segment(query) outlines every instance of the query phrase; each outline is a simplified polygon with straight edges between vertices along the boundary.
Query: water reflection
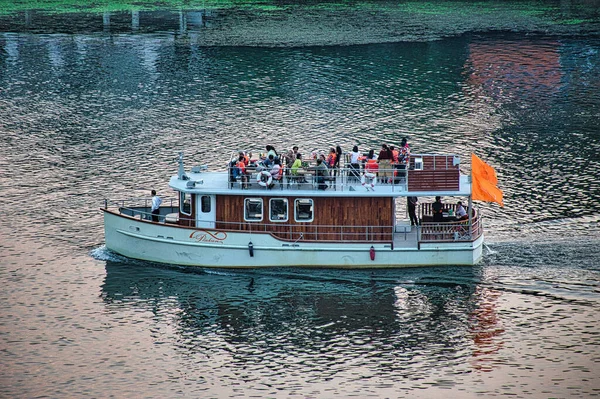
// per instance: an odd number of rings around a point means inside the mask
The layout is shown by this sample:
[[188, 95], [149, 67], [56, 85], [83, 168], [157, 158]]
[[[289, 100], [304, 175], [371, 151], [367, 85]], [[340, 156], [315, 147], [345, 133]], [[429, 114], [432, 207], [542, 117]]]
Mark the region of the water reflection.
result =
[[[409, 269], [402, 271], [340, 271], [312, 270], [226, 271], [153, 268], [146, 265], [107, 261], [102, 296], [110, 313], [132, 308], [149, 312], [157, 328], [177, 332], [168, 340], [189, 354], [201, 351], [204, 356], [243, 361], [254, 373], [264, 369], [274, 371], [293, 359], [310, 373], [333, 376], [351, 368], [373, 368], [372, 373], [395, 379], [401, 377], [394, 372], [401, 371], [417, 380], [424, 377], [422, 366], [437, 368], [450, 367], [462, 368], [484, 352], [487, 357], [493, 356], [491, 337], [498, 337], [502, 330], [497, 324], [493, 304], [495, 298], [489, 291], [478, 288], [478, 270], [470, 268]], [[156, 334], [155, 339], [164, 340], [165, 334]]]

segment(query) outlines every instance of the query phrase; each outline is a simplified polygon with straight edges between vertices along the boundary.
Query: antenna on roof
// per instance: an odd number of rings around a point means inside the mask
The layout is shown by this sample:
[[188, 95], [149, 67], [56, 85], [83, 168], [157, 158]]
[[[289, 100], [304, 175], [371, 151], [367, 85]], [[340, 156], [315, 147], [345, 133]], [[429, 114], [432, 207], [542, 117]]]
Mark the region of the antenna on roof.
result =
[[185, 173], [183, 159], [183, 152], [179, 152], [178, 159], [178, 165], [179, 163], [178, 172], [178, 178], [181, 180], [189, 180], [189, 178]]

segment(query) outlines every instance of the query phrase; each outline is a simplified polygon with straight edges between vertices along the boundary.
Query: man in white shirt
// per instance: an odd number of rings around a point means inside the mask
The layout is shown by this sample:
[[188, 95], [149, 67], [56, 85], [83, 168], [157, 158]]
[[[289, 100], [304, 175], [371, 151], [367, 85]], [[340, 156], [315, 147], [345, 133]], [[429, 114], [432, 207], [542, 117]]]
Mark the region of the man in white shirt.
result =
[[468, 216], [466, 211], [463, 206], [461, 201], [457, 202], [456, 217], [459, 220], [468, 219]]
[[162, 202], [161, 198], [157, 195], [155, 190], [151, 190], [152, 198], [152, 205], [151, 209], [152, 219], [153, 222], [158, 222], [159, 220], [159, 216], [158, 216], [160, 213], [159, 208]]

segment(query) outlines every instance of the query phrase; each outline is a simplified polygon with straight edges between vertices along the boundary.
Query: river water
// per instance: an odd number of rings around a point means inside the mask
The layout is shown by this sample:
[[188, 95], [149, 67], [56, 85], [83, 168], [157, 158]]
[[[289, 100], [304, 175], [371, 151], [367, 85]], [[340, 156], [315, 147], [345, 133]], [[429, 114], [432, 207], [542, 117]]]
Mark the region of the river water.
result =
[[[600, 19], [597, 2], [479, 2], [430, 2], [284, 5], [250, 8], [96, 12], [79, 13], [15, 10], [0, 15], [0, 293], [0, 397], [287, 397], [310, 398], [487, 397], [562, 398], [599, 396], [600, 319]], [[466, 173], [472, 151], [496, 168], [506, 205], [477, 204], [485, 218], [487, 251], [477, 267], [447, 267], [376, 271], [270, 269], [233, 271], [168, 267], [124, 259], [103, 248], [102, 200], [146, 196], [152, 187], [169, 199], [168, 177], [176, 172], [175, 154], [183, 149], [187, 163], [223, 168], [231, 152], [241, 148], [262, 149], [267, 142], [282, 150], [296, 144], [304, 152], [340, 145], [346, 152], [356, 143], [365, 151], [386, 142], [396, 144], [406, 135], [414, 152], [458, 153]]]

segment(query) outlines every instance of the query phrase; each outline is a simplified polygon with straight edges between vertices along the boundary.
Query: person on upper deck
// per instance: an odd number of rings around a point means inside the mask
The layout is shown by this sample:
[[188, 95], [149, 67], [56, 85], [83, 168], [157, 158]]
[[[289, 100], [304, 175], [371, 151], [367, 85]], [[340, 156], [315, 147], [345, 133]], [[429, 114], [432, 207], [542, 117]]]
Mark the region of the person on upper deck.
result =
[[328, 187], [325, 183], [324, 177], [328, 175], [328, 169], [324, 163], [323, 159], [319, 158], [316, 162], [316, 166], [310, 169], [316, 170], [315, 171], [315, 176], [319, 191], [320, 190], [324, 190]]
[[433, 218], [433, 222], [434, 222], [438, 223], [443, 221], [443, 214], [444, 206], [442, 202], [441, 203], [441, 199], [440, 195], [435, 197], [436, 201], [432, 204]]
[[335, 159], [333, 166], [333, 176], [337, 176], [340, 171], [340, 161], [343, 155], [342, 149], [338, 144], [335, 149], [336, 156]]
[[401, 142], [401, 145], [397, 157], [397, 164], [396, 164], [398, 171], [398, 178], [402, 179], [406, 178], [406, 171], [408, 168], [410, 160], [410, 148], [407, 141], [407, 137], [404, 137]]
[[291, 150], [290, 150], [284, 155], [285, 165], [286, 165], [288, 169], [292, 167], [293, 164], [296, 159], [296, 155], [298, 152], [298, 148], [297, 146], [293, 146]]
[[327, 164], [327, 160], [325, 154], [319, 154], [316, 159], [319, 160], [319, 158], [322, 162], [324, 167], [328, 169], [329, 169], [328, 165]]
[[393, 155], [389, 148], [386, 144], [382, 144], [378, 159], [379, 167], [379, 176], [382, 183], [387, 184], [389, 180], [393, 174], [391, 168], [391, 162]]
[[336, 162], [337, 155], [335, 150], [336, 149], [332, 147], [330, 150], [326, 160], [327, 162], [327, 167], [331, 170], [334, 166]]
[[292, 165], [291, 170], [292, 175], [294, 176], [298, 176], [298, 171], [301, 167], [302, 169], [302, 157], [300, 153], [297, 153], [296, 155], [296, 159]]
[[371, 173], [375, 173], [378, 171], [378, 167], [377, 158], [374, 153], [374, 149], [370, 149], [366, 159], [365, 170], [365, 172]]
[[272, 145], [267, 145], [266, 147], [267, 153], [266, 157], [268, 158], [271, 155], [273, 155], [273, 159], [278, 158], [278, 155], [275, 149]]
[[399, 151], [398, 160], [399, 163], [405, 165], [409, 165], [410, 157], [410, 147], [407, 141], [407, 137], [404, 137], [401, 142], [401, 146]]
[[246, 167], [247, 165], [245, 156], [241, 152], [235, 167], [235, 174], [236, 178], [237, 176], [241, 177], [242, 187], [246, 187], [248, 179], [248, 177], [246, 171]]
[[274, 164], [275, 159], [279, 159], [275, 157], [274, 158], [273, 154], [269, 154], [263, 163], [267, 169], [271, 169]]
[[270, 173], [272, 177], [272, 182], [269, 188], [272, 188], [277, 181], [281, 181], [283, 173], [283, 168], [281, 167], [281, 163], [279, 159], [278, 158], [273, 161], [273, 165], [270, 171]]
[[351, 154], [350, 155], [350, 172], [351, 176], [357, 179], [360, 179], [360, 156], [359, 150], [357, 145], [355, 145], [352, 150]]
[[394, 165], [398, 163], [398, 159], [399, 151], [393, 146], [389, 146], [389, 148], [392, 153], [392, 165]]

